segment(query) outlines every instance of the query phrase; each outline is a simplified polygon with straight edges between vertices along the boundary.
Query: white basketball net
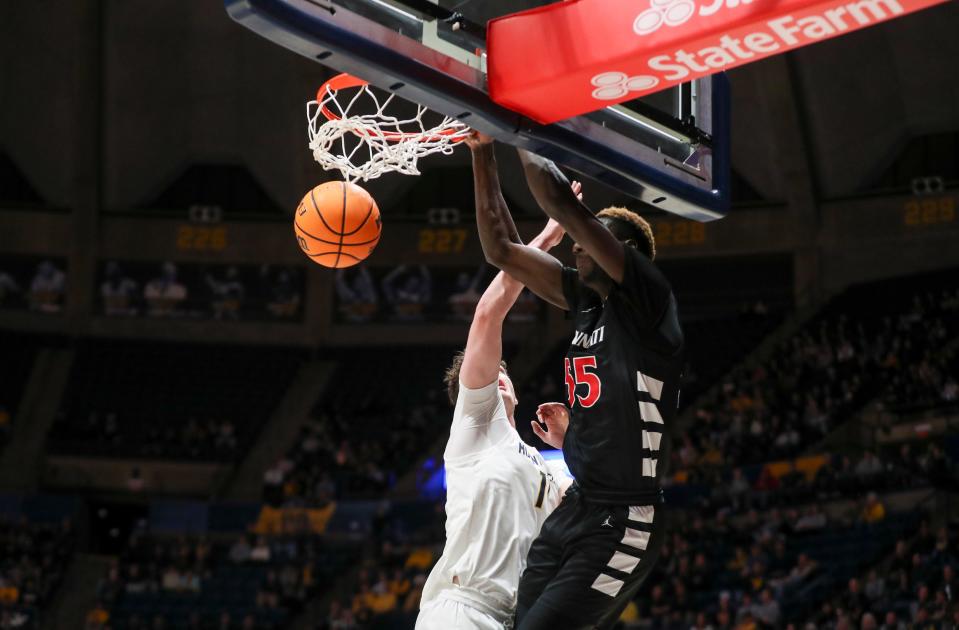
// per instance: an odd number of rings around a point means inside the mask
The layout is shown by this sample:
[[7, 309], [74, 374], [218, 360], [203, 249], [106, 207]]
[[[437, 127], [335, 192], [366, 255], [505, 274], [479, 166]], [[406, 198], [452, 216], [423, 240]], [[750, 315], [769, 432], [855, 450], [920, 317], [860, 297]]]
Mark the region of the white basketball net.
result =
[[[345, 86], [339, 90], [324, 85], [317, 99], [308, 103], [309, 145], [315, 159], [325, 170], [338, 169], [348, 182], [374, 179], [387, 172], [397, 172], [409, 175], [420, 175], [417, 164], [419, 158], [436, 153], [451, 154], [457, 144], [469, 135], [470, 129], [453, 118], [444, 117], [440, 123], [428, 129], [422, 119], [429, 111], [426, 107], [418, 105], [415, 117], [401, 120], [384, 112], [395, 96], [391, 94], [383, 101], [371, 90], [368, 84]], [[375, 111], [367, 114], [350, 113], [354, 109], [366, 112]]]

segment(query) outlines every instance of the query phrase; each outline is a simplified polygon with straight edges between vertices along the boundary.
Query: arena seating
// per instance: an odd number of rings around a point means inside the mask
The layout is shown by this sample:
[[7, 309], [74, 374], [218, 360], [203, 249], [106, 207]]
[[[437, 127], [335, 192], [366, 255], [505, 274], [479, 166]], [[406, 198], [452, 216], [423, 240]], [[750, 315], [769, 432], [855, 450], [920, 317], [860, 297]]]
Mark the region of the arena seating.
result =
[[382, 630], [406, 630], [413, 627], [418, 610], [423, 586], [429, 571], [440, 556], [445, 538], [443, 502], [417, 500], [394, 503], [379, 521], [375, 533], [375, 543], [369, 547], [359, 564], [359, 570], [337, 584], [326, 621], [328, 628], [355, 627]]
[[292, 349], [93, 340], [80, 343], [55, 427], [48, 438], [50, 452], [108, 457], [181, 458], [232, 461], [244, 454], [292, 381], [305, 354], [302, 350]]
[[98, 586], [99, 608], [108, 611], [109, 627], [120, 630], [157, 627], [158, 623], [167, 628], [213, 628], [229, 618], [228, 628], [286, 628], [291, 619], [311, 598], [319, 596], [354, 561], [357, 550], [353, 543], [331, 543], [317, 535], [291, 536], [272, 536], [232, 535], [210, 539], [194, 536], [169, 537], [136, 533], [130, 539], [123, 555]]
[[333, 498], [379, 497], [431, 447], [437, 437], [447, 431], [451, 410], [443, 383], [444, 372], [457, 348], [388, 347], [341, 350], [330, 353], [329, 358], [338, 362], [337, 368], [315, 406], [312, 420], [303, 427], [301, 435], [284, 459], [267, 472], [265, 492], [267, 501], [273, 504], [304, 502], [320, 504]]
[[30, 628], [37, 627], [44, 610], [62, 582], [74, 551], [76, 538], [71, 522], [67, 520], [58, 525], [32, 523], [25, 519], [13, 521], [0, 519], [0, 628]]
[[[885, 398], [907, 372], [959, 336], [959, 300], [940, 300], [943, 291], [953, 296], [959, 283], [959, 275], [951, 271], [856, 285], [828, 303], [821, 311], [792, 336], [782, 342], [761, 366], [740, 367], [729, 372], [718, 395], [696, 410], [695, 428], [688, 431], [683, 441], [687, 446], [685, 459], [678, 448], [674, 453], [673, 470], [694, 466], [722, 466], [724, 461], [739, 465], [793, 455], [815, 443], [870, 400]], [[913, 395], [908, 388], [898, 386], [898, 404], [905, 404], [905, 397]]]
[[956, 539], [959, 528], [955, 522], [934, 528], [925, 520], [913, 534], [897, 541], [894, 550], [872, 566], [843, 582], [837, 582], [823, 606], [808, 618], [808, 622], [820, 627], [837, 628], [841, 625], [866, 628], [873, 627], [894, 628], [905, 627], [928, 628], [954, 628], [959, 618], [959, 611], [955, 606], [957, 555]]
[[805, 610], [811, 610], [840, 584], [877, 559], [894, 545], [895, 540], [914, 524], [914, 515], [889, 515], [880, 523], [847, 525], [827, 521], [822, 528], [797, 532], [788, 519], [773, 512], [736, 519], [718, 518], [708, 522], [694, 517], [674, 519], [673, 536], [667, 544], [653, 574], [645, 583], [632, 607], [623, 616], [637, 627], [654, 629], [695, 627], [696, 617], [701, 614], [717, 627], [739, 625], [749, 616], [761, 627], [782, 627]]

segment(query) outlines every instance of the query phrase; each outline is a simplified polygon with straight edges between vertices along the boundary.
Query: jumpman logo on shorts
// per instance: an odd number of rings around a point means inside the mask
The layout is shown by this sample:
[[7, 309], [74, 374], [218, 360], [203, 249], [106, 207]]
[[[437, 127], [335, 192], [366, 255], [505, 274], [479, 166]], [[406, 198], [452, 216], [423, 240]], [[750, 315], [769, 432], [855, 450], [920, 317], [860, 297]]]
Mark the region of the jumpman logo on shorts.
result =
[[607, 516], [606, 520], [602, 523], [601, 527], [608, 527], [612, 528], [615, 526], [611, 524], [611, 516]]

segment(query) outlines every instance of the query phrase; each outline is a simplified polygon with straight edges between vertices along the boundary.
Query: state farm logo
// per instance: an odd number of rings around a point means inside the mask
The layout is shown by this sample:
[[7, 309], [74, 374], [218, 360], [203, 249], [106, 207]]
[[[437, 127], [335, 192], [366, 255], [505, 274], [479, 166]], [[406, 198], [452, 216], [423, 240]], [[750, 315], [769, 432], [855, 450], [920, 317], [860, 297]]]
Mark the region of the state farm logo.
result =
[[659, 80], [656, 76], [646, 75], [628, 76], [623, 72], [611, 71], [598, 74], [591, 79], [591, 83], [595, 88], [592, 93], [593, 98], [600, 100], [615, 100], [623, 98], [631, 91], [643, 91], [648, 90], [658, 85]]
[[[638, 35], [647, 35], [654, 32], [664, 25], [675, 27], [685, 23], [697, 13], [695, 0], [650, 0], [650, 8], [640, 13], [634, 21], [633, 30]], [[714, 14], [722, 8], [734, 9], [741, 5], [751, 4], [754, 0], [713, 0], [708, 4], [701, 6], [698, 11], [699, 17], [707, 17]]]
[[689, 20], [696, 12], [696, 6], [694, 0], [651, 0], [651, 7], [643, 12], [634, 20], [633, 27], [634, 32], [639, 35], [647, 35], [657, 30], [664, 24], [675, 27], [682, 24]]

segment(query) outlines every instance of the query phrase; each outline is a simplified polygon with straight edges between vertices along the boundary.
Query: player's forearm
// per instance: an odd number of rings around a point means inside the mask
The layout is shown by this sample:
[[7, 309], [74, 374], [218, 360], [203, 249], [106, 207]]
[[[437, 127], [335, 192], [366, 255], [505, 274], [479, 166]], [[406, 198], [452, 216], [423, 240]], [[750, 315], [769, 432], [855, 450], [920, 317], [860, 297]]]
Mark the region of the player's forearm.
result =
[[507, 257], [511, 246], [522, 243], [502, 194], [498, 177], [496, 160], [492, 144], [486, 144], [472, 149], [476, 214], [477, 226], [481, 244], [486, 260], [498, 267]]
[[474, 316], [474, 321], [484, 320], [502, 322], [517, 299], [523, 288], [522, 284], [505, 273], [500, 271], [484, 292], [477, 306]]
[[565, 220], [573, 210], [579, 208], [580, 204], [572, 190], [568, 179], [552, 161], [521, 149], [518, 151], [530, 191], [541, 208], [548, 216], [565, 226]]
[[[494, 318], [504, 319], [518, 298], [524, 287], [521, 282], [501, 270], [486, 289], [477, 306], [477, 315]], [[553, 244], [549, 239], [545, 230], [539, 234], [530, 241], [527, 246], [544, 251], [549, 251]]]

